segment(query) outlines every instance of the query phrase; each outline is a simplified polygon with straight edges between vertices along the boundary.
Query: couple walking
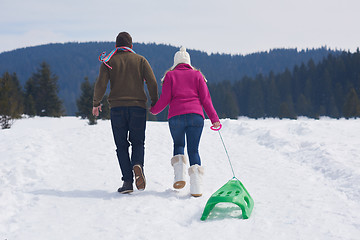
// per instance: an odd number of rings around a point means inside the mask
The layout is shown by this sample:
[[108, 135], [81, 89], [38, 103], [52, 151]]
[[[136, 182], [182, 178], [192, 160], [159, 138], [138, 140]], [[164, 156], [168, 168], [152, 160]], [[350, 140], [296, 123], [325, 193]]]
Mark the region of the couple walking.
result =
[[[95, 84], [93, 102], [93, 115], [98, 116], [101, 109], [100, 103], [105, 93], [109, 80], [110, 82], [110, 93], [108, 99], [111, 110], [111, 123], [118, 160], [122, 174], [123, 186], [117, 190], [121, 193], [129, 193], [133, 191], [134, 174], [136, 189], [145, 190], [146, 182], [144, 171], [144, 151], [146, 120], [146, 106], [147, 98], [144, 88], [144, 81], [147, 85], [151, 101], [150, 112], [155, 115], [161, 112], [169, 104], [168, 121], [173, 142], [173, 156], [170, 161], [174, 169], [174, 188], [181, 189], [186, 185], [186, 169], [190, 177], [190, 192], [192, 196], [198, 197], [202, 195], [202, 176], [204, 172], [198, 150], [204, 122], [203, 108], [216, 129], [220, 126], [219, 119], [212, 103], [205, 79], [201, 72], [192, 67], [190, 57], [185, 48], [181, 48], [174, 56], [174, 63], [162, 80], [162, 92], [159, 99], [156, 79], [148, 62], [144, 57], [137, 54], [132, 50], [132, 37], [126, 32], [120, 32], [116, 39], [116, 48], [107, 56], [100, 56], [101, 65], [98, 78]], [[186, 137], [188, 160], [184, 152]], [[128, 153], [131, 143], [131, 154]]]

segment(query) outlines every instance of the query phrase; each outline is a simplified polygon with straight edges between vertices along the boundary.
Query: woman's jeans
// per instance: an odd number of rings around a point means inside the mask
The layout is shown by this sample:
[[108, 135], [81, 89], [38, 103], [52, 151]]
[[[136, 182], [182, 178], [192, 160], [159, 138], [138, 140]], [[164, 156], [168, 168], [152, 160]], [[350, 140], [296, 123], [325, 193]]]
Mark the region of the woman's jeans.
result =
[[201, 165], [201, 162], [198, 150], [201, 136], [204, 124], [204, 120], [202, 116], [198, 114], [183, 114], [185, 115], [180, 115], [169, 118], [169, 126], [171, 134], [173, 139], [174, 147], [173, 154], [174, 156], [179, 154], [183, 155], [185, 146], [185, 138], [186, 136], [187, 149], [190, 165], [196, 164]]
[[[115, 140], [117, 156], [121, 171], [123, 176], [121, 180], [128, 182], [133, 182], [133, 166], [138, 164], [142, 166], [144, 165], [144, 144], [145, 140], [146, 118], [146, 109], [139, 107], [116, 107], [111, 109], [111, 122], [114, 139]], [[132, 147], [131, 158], [129, 154], [129, 149], [130, 143]]]

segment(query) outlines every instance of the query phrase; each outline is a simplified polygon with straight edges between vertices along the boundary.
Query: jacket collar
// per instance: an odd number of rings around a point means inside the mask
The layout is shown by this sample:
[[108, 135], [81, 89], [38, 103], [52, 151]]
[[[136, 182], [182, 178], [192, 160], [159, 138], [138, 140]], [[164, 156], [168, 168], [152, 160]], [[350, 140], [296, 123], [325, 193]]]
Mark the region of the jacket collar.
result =
[[182, 64], [178, 64], [174, 69], [175, 70], [186, 70], [193, 69], [191, 65], [184, 63], [180, 63]]

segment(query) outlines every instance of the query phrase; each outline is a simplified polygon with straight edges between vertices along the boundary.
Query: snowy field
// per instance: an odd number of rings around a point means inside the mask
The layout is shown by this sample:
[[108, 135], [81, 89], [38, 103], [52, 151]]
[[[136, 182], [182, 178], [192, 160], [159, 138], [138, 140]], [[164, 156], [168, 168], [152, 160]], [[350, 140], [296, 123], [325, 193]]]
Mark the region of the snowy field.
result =
[[170, 162], [172, 155], [172, 143], [167, 122], [148, 122], [146, 131], [145, 173], [147, 180], [146, 190], [141, 192], [137, 190], [126, 196], [116, 192], [121, 185], [119, 169], [109, 121], [99, 121], [98, 125], [89, 126], [86, 121], [74, 117], [52, 118], [38, 118], [17, 120], [10, 130], [0, 130], [0, 240], [109, 239], [244, 239], [258, 240], [269, 239], [322, 239], [326, 240], [341, 239], [360, 239], [360, 120], [309, 119], [289, 120], [268, 119], [258, 120], [243, 118], [236, 120], [222, 120], [223, 128], [221, 132], [236, 174], [254, 199], [255, 206], [249, 219], [242, 219], [240, 208], [233, 204], [217, 206], [206, 221], [199, 221], [208, 197], [233, 177], [218, 133], [210, 130], [210, 122], [206, 120], [200, 147], [200, 153], [205, 170], [203, 197], [197, 198], [190, 197], [188, 184], [182, 191], [172, 190], [173, 172]]

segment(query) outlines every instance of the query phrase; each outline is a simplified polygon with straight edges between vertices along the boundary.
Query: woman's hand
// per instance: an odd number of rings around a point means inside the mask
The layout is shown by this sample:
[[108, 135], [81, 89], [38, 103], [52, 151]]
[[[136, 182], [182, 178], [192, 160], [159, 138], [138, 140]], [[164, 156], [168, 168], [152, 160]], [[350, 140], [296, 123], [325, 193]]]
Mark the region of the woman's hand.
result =
[[220, 122], [214, 122], [212, 126], [214, 126], [212, 127], [216, 129], [220, 127]]

